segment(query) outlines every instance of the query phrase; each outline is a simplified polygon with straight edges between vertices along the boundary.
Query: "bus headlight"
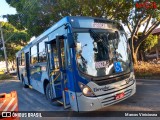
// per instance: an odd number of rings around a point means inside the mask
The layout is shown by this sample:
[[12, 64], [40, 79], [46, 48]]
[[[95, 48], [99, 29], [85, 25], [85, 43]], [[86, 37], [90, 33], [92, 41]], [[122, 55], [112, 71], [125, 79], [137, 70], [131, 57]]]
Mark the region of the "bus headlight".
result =
[[95, 95], [91, 89], [91, 88], [86, 85], [82, 84], [84, 83], [79, 82], [79, 86], [83, 94], [84, 95], [88, 97], [92, 97], [95, 96]]

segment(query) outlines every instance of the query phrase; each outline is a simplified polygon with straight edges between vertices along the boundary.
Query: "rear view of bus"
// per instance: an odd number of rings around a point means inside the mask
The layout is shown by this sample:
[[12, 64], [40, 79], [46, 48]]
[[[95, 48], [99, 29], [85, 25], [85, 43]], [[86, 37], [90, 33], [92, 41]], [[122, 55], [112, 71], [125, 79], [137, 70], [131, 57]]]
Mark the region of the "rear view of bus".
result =
[[76, 61], [76, 67], [74, 68], [77, 73], [75, 71], [75, 78], [78, 82], [77, 89], [80, 90], [76, 92], [77, 96], [77, 102], [79, 111], [89, 111], [99, 109], [114, 104], [123, 100], [131, 96], [135, 93], [136, 89], [136, 83], [134, 75], [131, 55], [131, 51], [130, 46], [127, 39], [126, 34], [122, 26], [118, 23], [112, 21], [108, 21], [103, 19], [98, 19], [71, 19], [71, 24], [73, 28], [73, 35], [76, 46], [75, 51], [76, 57], [75, 55]]

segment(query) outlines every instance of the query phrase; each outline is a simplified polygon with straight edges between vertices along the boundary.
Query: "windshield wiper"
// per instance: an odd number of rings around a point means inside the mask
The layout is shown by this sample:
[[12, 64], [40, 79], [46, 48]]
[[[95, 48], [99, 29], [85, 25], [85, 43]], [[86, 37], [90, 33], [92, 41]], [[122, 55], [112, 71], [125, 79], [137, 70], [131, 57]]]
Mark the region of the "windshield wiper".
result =
[[[89, 33], [90, 33], [90, 35], [95, 42], [102, 42], [103, 44], [102, 45], [108, 49], [108, 42], [107, 41], [108, 39], [106, 35], [103, 35], [103, 37], [100, 37], [100, 35], [99, 35], [95, 32], [93, 30], [89, 29]], [[105, 41], [106, 41], [106, 42]], [[106, 42], [107, 42], [107, 43]]]
[[99, 35], [97, 33], [90, 29], [89, 32], [91, 36], [95, 42], [99, 42], [101, 39]]

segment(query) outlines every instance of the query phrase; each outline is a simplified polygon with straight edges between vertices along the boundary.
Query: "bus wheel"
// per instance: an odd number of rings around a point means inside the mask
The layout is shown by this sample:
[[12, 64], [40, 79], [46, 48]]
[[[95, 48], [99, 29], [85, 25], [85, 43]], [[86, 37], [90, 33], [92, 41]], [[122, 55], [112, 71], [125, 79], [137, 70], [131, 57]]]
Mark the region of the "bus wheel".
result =
[[25, 84], [25, 81], [22, 75], [22, 84], [24, 88], [28, 88], [28, 85]]
[[46, 87], [46, 97], [48, 101], [52, 102], [53, 98], [53, 91], [50, 84], [48, 83]]

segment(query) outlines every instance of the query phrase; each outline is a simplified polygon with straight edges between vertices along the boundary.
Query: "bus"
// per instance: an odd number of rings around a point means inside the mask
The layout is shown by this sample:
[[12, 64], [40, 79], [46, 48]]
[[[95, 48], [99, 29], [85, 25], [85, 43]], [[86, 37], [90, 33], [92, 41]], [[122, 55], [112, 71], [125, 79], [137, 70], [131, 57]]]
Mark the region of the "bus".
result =
[[130, 46], [127, 36], [123, 27], [120, 23], [102, 18], [87, 17], [77, 16], [67, 16], [62, 19], [48, 29], [23, 48], [16, 53], [17, 67], [17, 74], [24, 87], [30, 87], [36, 90], [45, 95], [48, 101], [53, 102], [58, 102], [64, 105], [64, 109], [70, 108], [74, 111], [92, 111], [96, 110], [115, 104], [128, 98], [133, 95], [136, 91], [136, 82], [134, 74], [132, 58]]

